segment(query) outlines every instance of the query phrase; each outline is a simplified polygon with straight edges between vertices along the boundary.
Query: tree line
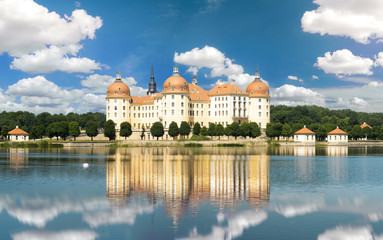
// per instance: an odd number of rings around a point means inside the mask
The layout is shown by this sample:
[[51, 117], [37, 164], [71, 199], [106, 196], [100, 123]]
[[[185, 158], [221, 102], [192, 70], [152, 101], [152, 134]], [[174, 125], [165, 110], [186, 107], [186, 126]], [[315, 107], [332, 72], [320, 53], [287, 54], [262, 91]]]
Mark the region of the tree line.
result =
[[[293, 107], [289, 106], [280, 105], [276, 106], [271, 106], [271, 123], [267, 125], [266, 132], [266, 136], [273, 138], [279, 138], [279, 136], [290, 137], [297, 131], [301, 129], [304, 125], [311, 130], [316, 133], [316, 137], [318, 141], [324, 141], [328, 133], [338, 127], [349, 134], [350, 138], [355, 140], [366, 137], [373, 140], [383, 140], [383, 113], [374, 113], [356, 112], [348, 109], [338, 110], [332, 110], [317, 106], [297, 106]], [[363, 129], [359, 126], [365, 122], [373, 128], [364, 127]]]
[[71, 112], [65, 115], [61, 113], [59, 114], [53, 114], [46, 112], [41, 113], [36, 115], [27, 111], [9, 112], [3, 111], [0, 115], [0, 135], [3, 137], [7, 137], [9, 131], [13, 130], [17, 125], [21, 129], [29, 133], [31, 139], [39, 139], [45, 137], [53, 138], [53, 137], [65, 139], [69, 136], [73, 136], [76, 137], [80, 135], [80, 128], [84, 130], [88, 123], [91, 125], [94, 123], [96, 130], [104, 127], [106, 117], [104, 113], [91, 113], [91, 112], [80, 114]]

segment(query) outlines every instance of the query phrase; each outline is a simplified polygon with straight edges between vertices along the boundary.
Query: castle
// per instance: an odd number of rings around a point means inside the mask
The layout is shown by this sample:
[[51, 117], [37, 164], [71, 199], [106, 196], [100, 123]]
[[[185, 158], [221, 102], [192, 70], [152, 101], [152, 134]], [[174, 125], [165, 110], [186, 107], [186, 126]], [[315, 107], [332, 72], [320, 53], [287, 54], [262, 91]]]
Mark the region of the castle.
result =
[[120, 72], [117, 72], [116, 80], [107, 88], [106, 103], [106, 118], [115, 122], [117, 131], [119, 131], [120, 124], [126, 121], [131, 123], [134, 132], [141, 132], [141, 129], [145, 128], [150, 140], [149, 130], [155, 122], [161, 122], [165, 129], [165, 134], [164, 139], [168, 139], [167, 130], [171, 122], [176, 122], [179, 127], [182, 121], [188, 122], [192, 128], [197, 121], [202, 126], [208, 127], [209, 123], [222, 124], [224, 127], [234, 122], [242, 123], [245, 122], [256, 122], [263, 131], [265, 131], [266, 126], [270, 121], [270, 100], [269, 87], [261, 80], [258, 70], [253, 82], [248, 85], [245, 91], [240, 88], [233, 83], [217, 85], [209, 91], [205, 90], [198, 85], [196, 76], [190, 84], [179, 74], [177, 65], [173, 70], [173, 75], [166, 80], [163, 85], [163, 90], [161, 93], [157, 92], [152, 65], [151, 77], [149, 84], [149, 88], [146, 96], [140, 97], [131, 95], [129, 86], [122, 81]]

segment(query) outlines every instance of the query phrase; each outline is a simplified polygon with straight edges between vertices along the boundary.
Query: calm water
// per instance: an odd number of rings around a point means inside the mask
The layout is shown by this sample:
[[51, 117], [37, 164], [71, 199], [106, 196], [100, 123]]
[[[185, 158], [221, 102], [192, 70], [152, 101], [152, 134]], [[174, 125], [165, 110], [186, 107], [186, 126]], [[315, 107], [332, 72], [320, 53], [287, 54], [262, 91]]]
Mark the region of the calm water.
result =
[[[23, 149], [0, 149], [0, 239], [30, 240], [41, 239], [57, 240], [72, 239], [241, 239], [383, 239], [383, 148], [314, 147], [276, 148], [247, 148], [141, 148], [117, 149], [55, 149], [51, 150]], [[88, 168], [83, 168], [83, 163], [90, 163]]]

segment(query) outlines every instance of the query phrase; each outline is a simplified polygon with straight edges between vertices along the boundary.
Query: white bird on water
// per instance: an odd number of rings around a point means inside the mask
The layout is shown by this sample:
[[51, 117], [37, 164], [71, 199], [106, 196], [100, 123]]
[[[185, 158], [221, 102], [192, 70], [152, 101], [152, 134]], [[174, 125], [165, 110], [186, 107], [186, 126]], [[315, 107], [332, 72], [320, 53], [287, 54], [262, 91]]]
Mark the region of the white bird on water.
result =
[[83, 163], [83, 168], [88, 168], [89, 164], [87, 163]]

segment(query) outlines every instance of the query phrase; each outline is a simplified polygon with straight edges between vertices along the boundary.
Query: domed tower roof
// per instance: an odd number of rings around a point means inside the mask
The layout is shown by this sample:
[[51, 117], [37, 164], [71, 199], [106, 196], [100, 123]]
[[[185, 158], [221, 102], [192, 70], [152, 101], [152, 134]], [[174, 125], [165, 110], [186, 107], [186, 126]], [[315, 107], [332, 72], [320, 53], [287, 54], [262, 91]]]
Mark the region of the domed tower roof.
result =
[[178, 72], [178, 68], [179, 67], [175, 66], [173, 72], [173, 76], [169, 77], [164, 83], [163, 87], [163, 91], [162, 93], [172, 94], [175, 93], [182, 93], [186, 94], [189, 93], [189, 86], [187, 82], [183, 77], [179, 76]]
[[108, 87], [107, 92], [107, 98], [130, 98], [130, 88], [121, 80], [121, 76], [120, 72], [117, 72], [116, 80]]
[[246, 91], [249, 95], [250, 98], [270, 98], [269, 89], [269, 88], [266, 83], [262, 82], [260, 78], [259, 73], [260, 72], [256, 71], [256, 75], [254, 81], [247, 86]]

